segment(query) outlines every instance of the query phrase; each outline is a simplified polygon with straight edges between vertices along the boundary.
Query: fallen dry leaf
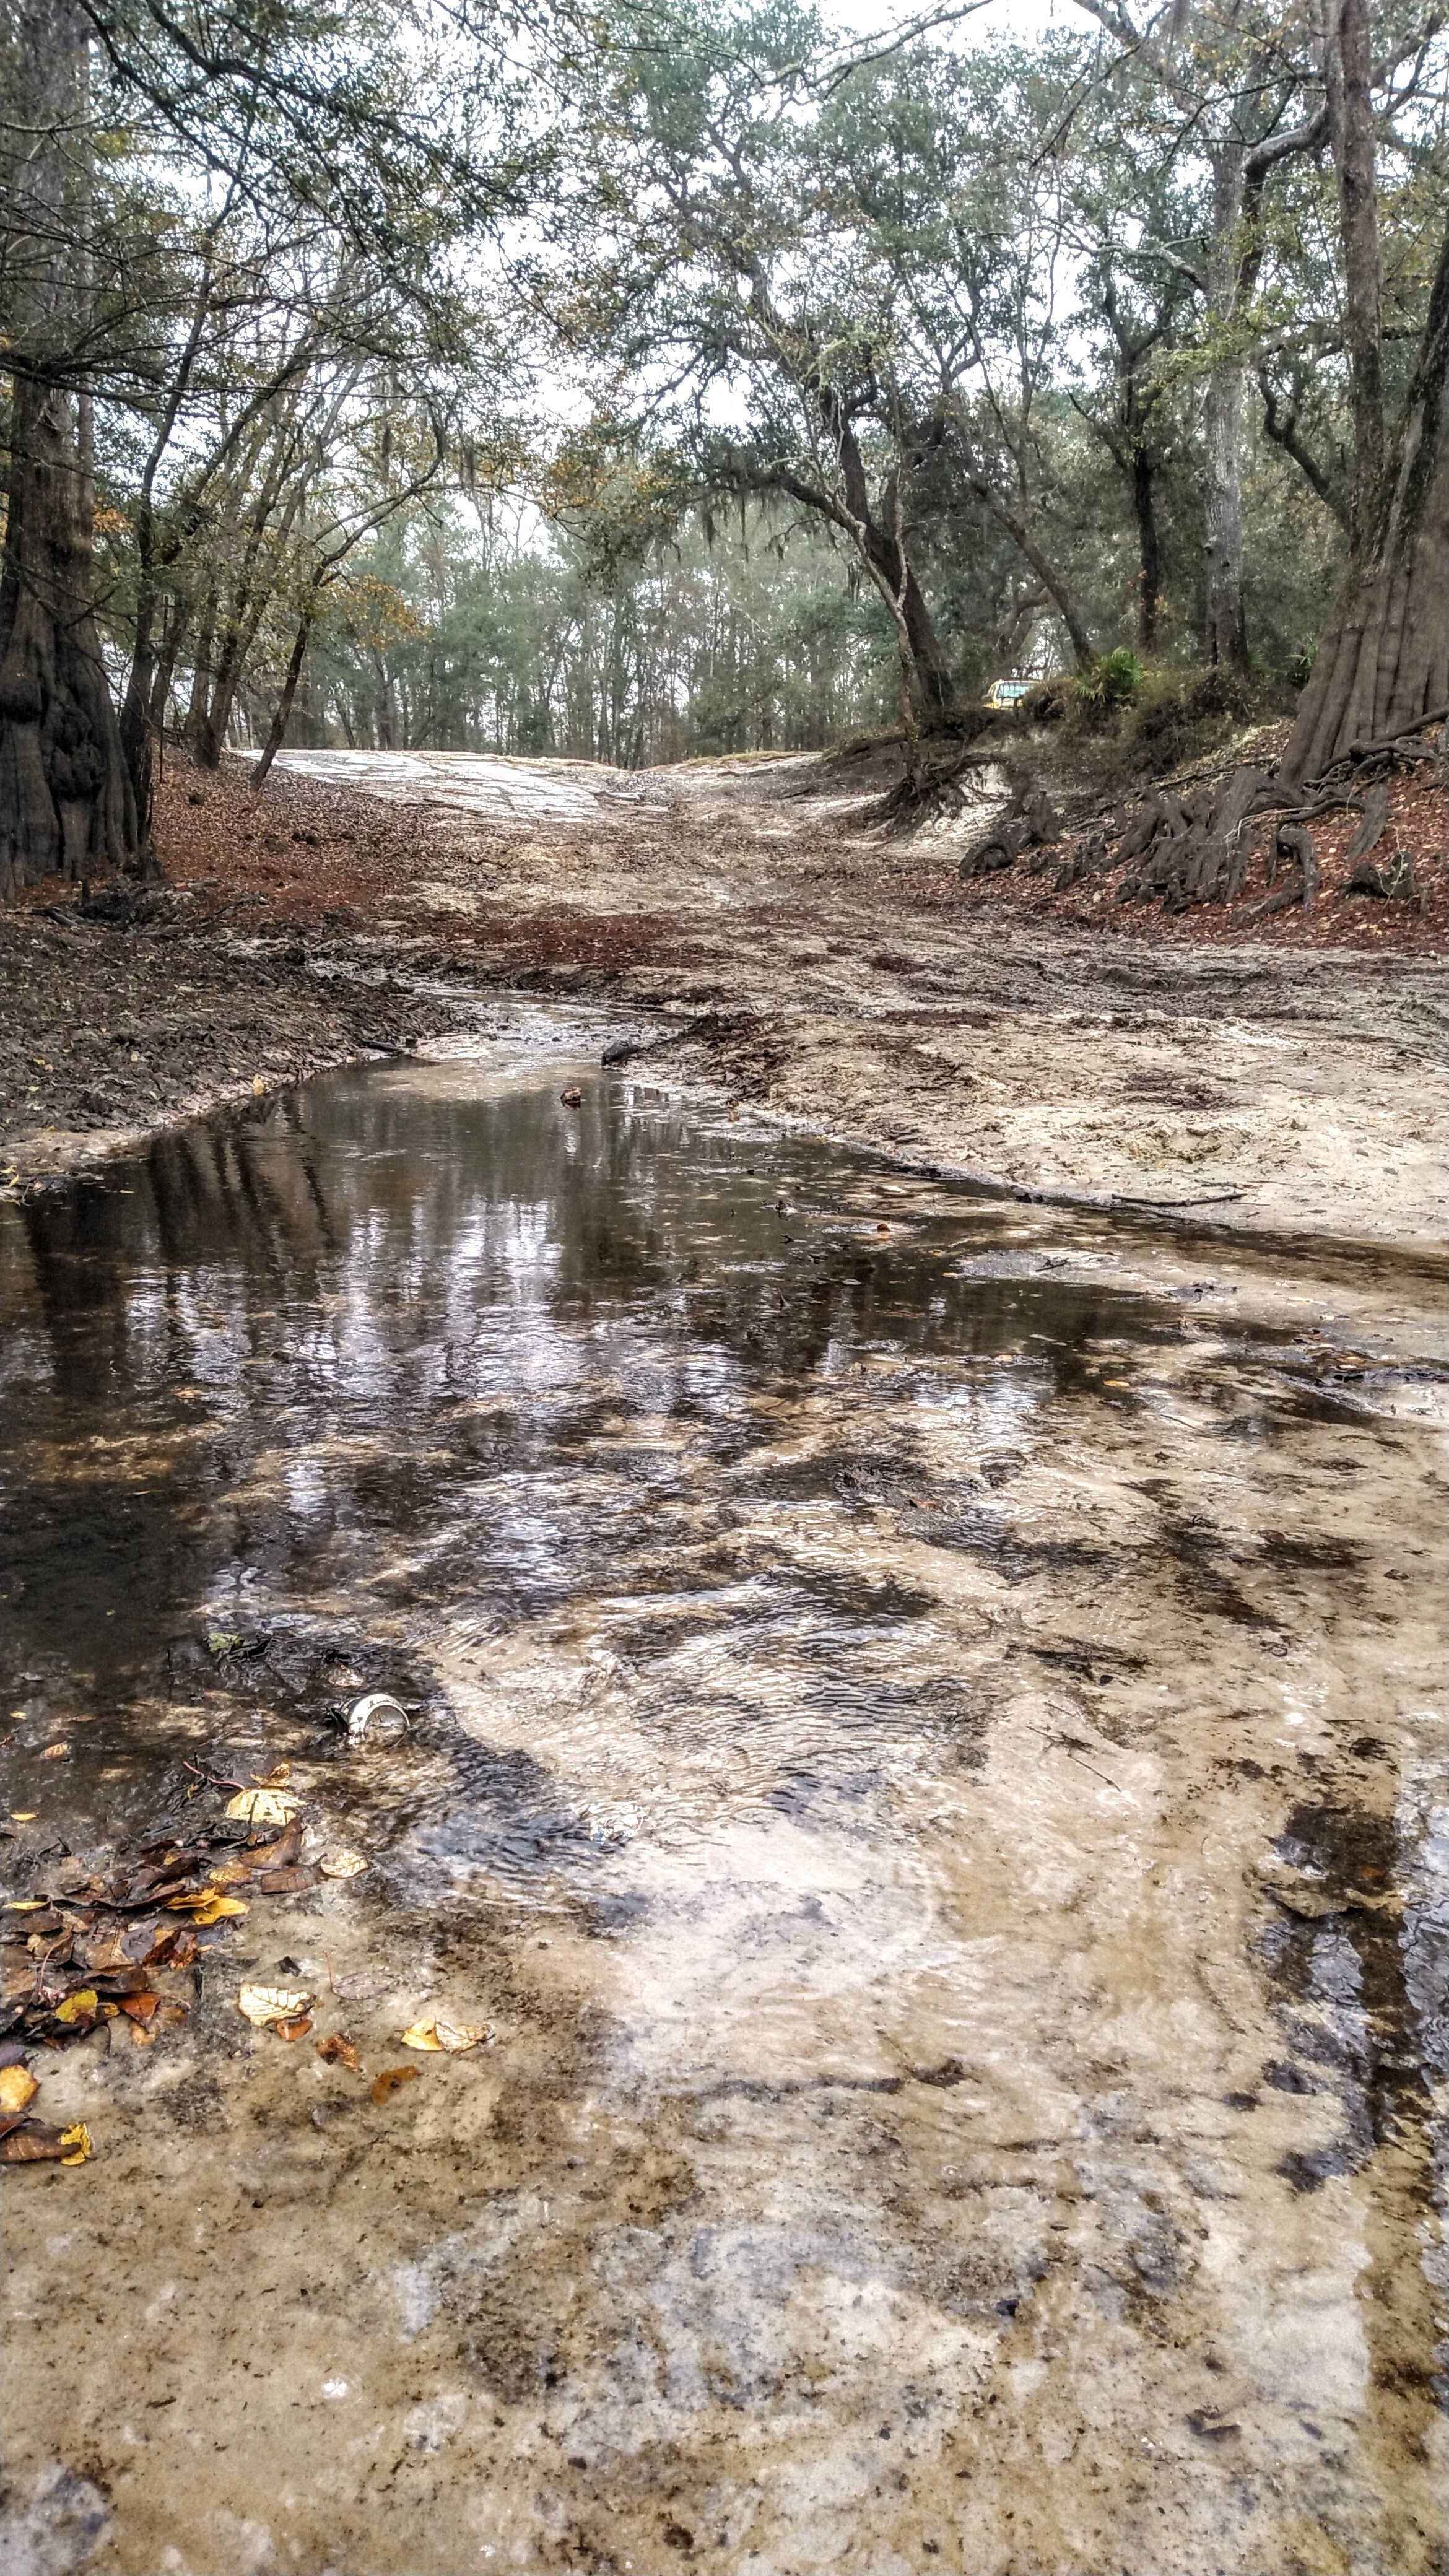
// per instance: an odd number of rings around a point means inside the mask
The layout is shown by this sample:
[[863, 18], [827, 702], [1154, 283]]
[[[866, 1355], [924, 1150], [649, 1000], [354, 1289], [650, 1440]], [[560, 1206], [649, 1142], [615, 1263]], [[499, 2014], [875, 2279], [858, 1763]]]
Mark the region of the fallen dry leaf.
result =
[[152, 1991], [142, 1991], [126, 1995], [120, 1999], [120, 2011], [137, 2022], [149, 2021], [158, 2008], [160, 1997]]
[[21, 2112], [39, 2091], [39, 2084], [33, 2075], [22, 2065], [17, 2064], [0, 2070], [0, 2111], [7, 2115]]
[[362, 2074], [364, 2070], [355, 2043], [345, 2035], [333, 2034], [317, 2043], [317, 2053], [324, 2061], [340, 2063], [354, 2073]]
[[258, 1888], [263, 1894], [273, 1895], [297, 1892], [311, 1888], [315, 1883], [315, 1872], [309, 1868], [298, 1865], [261, 1872], [257, 1879]]
[[69, 1751], [69, 1743], [62, 1740], [56, 1742], [45, 1748], [38, 1758], [48, 1761], [63, 1758]]
[[56, 2008], [55, 2019], [65, 2025], [72, 2026], [84, 2017], [93, 2017], [97, 2012], [99, 1997], [93, 1988], [82, 1988], [68, 1997]]
[[9, 2165], [50, 2162], [76, 2166], [86, 2161], [93, 2151], [90, 2134], [82, 2123], [63, 2130], [39, 2122], [29, 2121], [0, 2138], [0, 2164]]
[[308, 1991], [247, 1982], [240, 1987], [237, 1998], [238, 2009], [255, 2028], [300, 2016], [310, 2008], [316, 1998]]
[[184, 1902], [189, 1909], [193, 1925], [205, 1929], [220, 1920], [245, 1916], [250, 1909], [246, 1901], [225, 1895], [207, 1892], [201, 1898], [174, 1902]]
[[299, 1800], [291, 1792], [279, 1787], [258, 1787], [240, 1791], [227, 1803], [224, 1813], [227, 1818], [242, 1820], [252, 1824], [284, 1826], [292, 1821], [299, 1811]]
[[401, 2044], [423, 2051], [440, 2051], [443, 2043], [437, 2034], [436, 2027], [432, 2021], [420, 2021], [408, 2027], [401, 2036]]
[[303, 1832], [300, 1822], [294, 1819], [275, 1840], [265, 1845], [249, 1846], [239, 1864], [251, 1873], [290, 1866], [301, 1856]]
[[294, 2042], [306, 2036], [313, 2028], [312, 2018], [305, 2013], [274, 2021], [271, 2025], [275, 2036], [286, 2042]]
[[35, 1821], [38, 1811], [9, 1811], [10, 1821], [21, 1822]]
[[383, 2071], [371, 2087], [371, 2098], [378, 2103], [385, 2103], [404, 2085], [418, 2078], [419, 2070], [410, 2066]]
[[333, 1846], [323, 1850], [319, 1855], [317, 1865], [323, 1876], [331, 1878], [348, 1878], [365, 1872], [369, 1865], [365, 1857], [354, 1849], [344, 1846]]
[[402, 2044], [424, 2051], [464, 2052], [493, 2039], [492, 2025], [471, 2025], [455, 2023], [442, 2016], [427, 2016], [411, 2026], [402, 2035]]
[[7, 1901], [2, 1910], [9, 1912], [24, 1913], [45, 1910], [46, 1901], [40, 1897]]

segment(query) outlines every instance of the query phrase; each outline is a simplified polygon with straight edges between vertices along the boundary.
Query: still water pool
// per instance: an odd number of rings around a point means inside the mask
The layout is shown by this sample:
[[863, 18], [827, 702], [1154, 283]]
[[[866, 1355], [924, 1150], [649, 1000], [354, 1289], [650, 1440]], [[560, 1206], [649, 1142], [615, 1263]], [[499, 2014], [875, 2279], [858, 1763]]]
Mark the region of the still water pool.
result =
[[[42, 2072], [49, 2114], [88, 2121], [93, 2161], [9, 2178], [12, 2492], [42, 2531], [62, 2472], [94, 2491], [84, 2564], [123, 2571], [792, 2570], [1433, 2569], [1445, 2540], [1434, 2374], [1444, 2292], [1432, 2126], [1443, 2097], [1446, 1873], [1439, 1481], [1423, 1278], [1185, 1240], [1011, 1201], [688, 1107], [519, 1021], [470, 1055], [355, 1071], [181, 1132], [65, 1193], [5, 1211], [7, 1888], [55, 1859], [172, 1833], [283, 1762], [308, 1822], [366, 1852], [368, 1873], [256, 1907], [206, 1953], [189, 2022], [137, 2052], [85, 2040]], [[238, 1978], [298, 1974], [375, 2073], [424, 2006], [492, 2022], [495, 2040], [375, 2105], [366, 2083], [239, 2020]], [[382, 1687], [413, 1709], [404, 1744], [349, 1743], [346, 1706]]]

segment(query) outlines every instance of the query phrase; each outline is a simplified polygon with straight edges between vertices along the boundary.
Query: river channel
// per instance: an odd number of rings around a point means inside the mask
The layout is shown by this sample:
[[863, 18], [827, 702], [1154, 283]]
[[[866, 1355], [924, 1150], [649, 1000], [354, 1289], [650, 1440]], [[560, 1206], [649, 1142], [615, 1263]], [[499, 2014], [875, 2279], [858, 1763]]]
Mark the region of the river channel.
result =
[[[87, 2122], [92, 2161], [7, 2176], [7, 2463], [21, 2569], [135, 2576], [459, 2576], [462, 2570], [1141, 2576], [1223, 2570], [1417, 2576], [1444, 2563], [1442, 2174], [1449, 1823], [1444, 1777], [1440, 1289], [1386, 1255], [1244, 1243], [998, 1197], [681, 1101], [641, 1062], [601, 1070], [596, 1033], [502, 1010], [475, 1044], [335, 1075], [158, 1139], [145, 1156], [6, 1211], [5, 1893], [46, 1857], [148, 1841], [284, 1762], [308, 1820], [366, 1855], [367, 1873], [260, 1904], [206, 1950], [189, 2019], [143, 2049], [87, 2038], [43, 2066], [48, 2115]], [[493, 2026], [488, 2046], [426, 2057], [395, 2097], [239, 2018], [238, 1979], [296, 1974], [375, 2075], [424, 2007]], [[345, 1707], [378, 1688], [412, 1709], [404, 1742], [349, 1741]]]

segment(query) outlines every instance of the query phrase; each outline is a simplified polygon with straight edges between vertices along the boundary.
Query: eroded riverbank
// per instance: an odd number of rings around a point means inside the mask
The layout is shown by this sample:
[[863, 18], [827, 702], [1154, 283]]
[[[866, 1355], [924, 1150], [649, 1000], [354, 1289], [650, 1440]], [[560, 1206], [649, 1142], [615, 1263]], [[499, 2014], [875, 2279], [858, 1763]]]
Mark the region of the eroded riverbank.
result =
[[[9, 2177], [11, 2509], [93, 2518], [95, 2571], [598, 2569], [1200, 2570], [1436, 2568], [1444, 2537], [1436, 2362], [1444, 2280], [1430, 2130], [1443, 2099], [1442, 1497], [1436, 1307], [1419, 1267], [1197, 1243], [1080, 1212], [987, 1199], [722, 1112], [712, 1119], [504, 1020], [471, 1054], [314, 1082], [5, 1214], [11, 1471], [6, 1694], [16, 1888], [103, 1841], [175, 1831], [282, 1761], [308, 1820], [366, 1851], [368, 1873], [260, 1904], [207, 1954], [189, 2019], [147, 2049], [89, 2038], [41, 2064], [47, 2116], [87, 2122], [91, 2164]], [[238, 2018], [240, 1977], [296, 1974], [375, 2075], [423, 2009], [491, 2021], [496, 2040], [374, 2104], [367, 2082]], [[362, 1686], [399, 1689], [419, 1711], [402, 1747], [349, 1747], [336, 1712]]]

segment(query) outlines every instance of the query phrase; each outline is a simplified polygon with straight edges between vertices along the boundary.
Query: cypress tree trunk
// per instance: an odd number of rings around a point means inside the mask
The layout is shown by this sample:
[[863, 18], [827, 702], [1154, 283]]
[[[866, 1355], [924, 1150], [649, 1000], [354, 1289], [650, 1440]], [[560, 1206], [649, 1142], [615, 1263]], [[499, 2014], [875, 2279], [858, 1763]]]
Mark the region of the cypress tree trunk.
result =
[[10, 495], [0, 596], [0, 898], [55, 872], [77, 880], [118, 867], [142, 869], [145, 856], [92, 607], [90, 479], [77, 454], [76, 401], [61, 390], [23, 378], [16, 381], [13, 415]]
[[1446, 227], [1414, 375], [1382, 478], [1377, 508], [1353, 559], [1300, 704], [1281, 772], [1292, 783], [1316, 776], [1358, 744], [1392, 735], [1449, 706], [1449, 317], [1449, 231]]
[[0, 897], [56, 871], [76, 879], [119, 866], [148, 871], [155, 864], [140, 832], [95, 620], [92, 590], [93, 497], [87, 397], [75, 390], [72, 350], [83, 338], [89, 207], [86, 35], [71, 0], [40, 0], [23, 14], [0, 145], [8, 197], [6, 260], [15, 284], [4, 319], [14, 383], [3, 570], [0, 574]]

